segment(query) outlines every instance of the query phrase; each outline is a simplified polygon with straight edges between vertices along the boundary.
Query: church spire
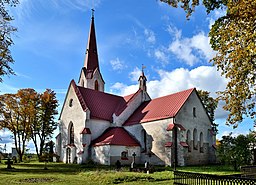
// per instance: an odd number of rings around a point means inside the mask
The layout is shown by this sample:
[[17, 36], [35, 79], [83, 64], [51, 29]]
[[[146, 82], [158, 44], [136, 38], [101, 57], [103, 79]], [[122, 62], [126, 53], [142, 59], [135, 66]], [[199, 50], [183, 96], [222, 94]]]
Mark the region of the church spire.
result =
[[142, 91], [147, 91], [146, 83], [147, 79], [145, 75], [144, 74], [144, 68], [145, 68], [147, 67], [142, 64], [142, 72], [140, 76], [138, 82], [139, 80], [139, 89], [144, 90]]
[[104, 92], [104, 85], [105, 83], [101, 74], [99, 66], [98, 56], [96, 38], [94, 20], [94, 9], [92, 9], [91, 23], [90, 28], [88, 40], [88, 43], [86, 51], [86, 55], [83, 68], [82, 69], [80, 75], [78, 84], [83, 87]]
[[91, 71], [92, 73], [97, 67], [99, 71], [98, 53], [97, 50], [96, 36], [95, 32], [94, 17], [94, 9], [92, 9], [92, 15], [90, 29], [89, 35], [87, 48], [86, 51], [86, 56], [84, 66], [85, 67], [87, 71]]

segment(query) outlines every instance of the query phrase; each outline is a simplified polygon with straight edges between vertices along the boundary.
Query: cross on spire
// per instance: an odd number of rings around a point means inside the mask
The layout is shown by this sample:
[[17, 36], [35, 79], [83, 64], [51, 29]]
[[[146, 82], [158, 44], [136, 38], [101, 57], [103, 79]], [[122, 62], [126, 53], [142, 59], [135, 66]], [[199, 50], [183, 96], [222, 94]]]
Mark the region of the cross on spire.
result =
[[92, 18], [94, 18], [94, 13], [95, 11], [92, 7], [91, 11], [92, 9]]
[[144, 69], [147, 67], [143, 64], [142, 65], [142, 73], [144, 73]]

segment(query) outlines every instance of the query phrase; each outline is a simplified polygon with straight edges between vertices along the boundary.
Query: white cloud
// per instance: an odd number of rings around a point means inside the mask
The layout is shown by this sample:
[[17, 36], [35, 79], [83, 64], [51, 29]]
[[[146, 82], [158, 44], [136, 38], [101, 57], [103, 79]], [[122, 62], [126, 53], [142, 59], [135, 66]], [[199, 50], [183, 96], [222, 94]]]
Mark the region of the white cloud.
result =
[[8, 85], [4, 83], [2, 83], [0, 87], [0, 94], [13, 93], [18, 93], [16, 92], [20, 89], [19, 88], [9, 85]]
[[190, 40], [188, 39], [184, 39], [178, 40], [178, 39], [176, 40], [170, 44], [168, 50], [174, 54], [179, 59], [185, 61], [187, 65], [193, 66], [198, 60], [198, 59], [192, 52], [192, 47], [190, 45]]
[[146, 37], [147, 42], [152, 43], [150, 44], [154, 44], [156, 41], [155, 34], [152, 30], [146, 29], [144, 29], [144, 33]]
[[112, 67], [113, 70], [119, 70], [120, 71], [126, 68], [127, 67], [124, 63], [123, 61], [122, 61], [118, 58], [111, 60], [110, 63]]
[[168, 58], [169, 60], [167, 53], [162, 50], [158, 49], [156, 49], [154, 53], [154, 57], [155, 55], [156, 59], [162, 63], [162, 65], [165, 65], [169, 63]]
[[[147, 82], [147, 87], [149, 95], [153, 98], [164, 96], [173, 93], [187, 89], [195, 87], [201, 90], [205, 90], [211, 92], [211, 96], [216, 97], [215, 91], [224, 90], [227, 83], [227, 80], [223, 77], [221, 77], [220, 73], [216, 69], [216, 67], [210, 66], [201, 66], [194, 69], [190, 70], [182, 68], [179, 68], [172, 71], [158, 70], [157, 72], [159, 76], [159, 80], [153, 80]], [[111, 87], [111, 89], [121, 95], [125, 95], [133, 93], [138, 90], [138, 83], [134, 85], [128, 85], [117, 83]], [[216, 118], [222, 118], [226, 116], [226, 114], [223, 110], [219, 109], [216, 113]], [[138, 78], [140, 72], [141, 72], [138, 68], [134, 68], [136, 69], [131, 73], [134, 78], [135, 83], [135, 75]], [[138, 79], [136, 78], [136, 83]]]
[[175, 38], [171, 42], [168, 47], [168, 50], [173, 54], [179, 59], [183, 61], [190, 66], [192, 66], [196, 63], [200, 61], [200, 59], [209, 61], [214, 55], [214, 53], [210, 46], [210, 42], [209, 38], [204, 32], [200, 32], [192, 37], [191, 38], [183, 37], [182, 36], [182, 32], [175, 27], [173, 26], [168, 26], [167, 31]]
[[123, 96], [124, 96], [135, 93], [138, 89], [138, 85], [131, 85], [129, 86], [119, 82], [115, 83], [115, 84], [111, 86], [110, 92], [113, 93]]
[[141, 70], [137, 67], [129, 74], [129, 76], [132, 82], [137, 82], [141, 74]]
[[212, 59], [214, 57], [214, 53], [211, 47], [210, 46], [210, 38], [203, 32], [201, 32], [191, 38], [190, 40], [191, 44], [191, 47], [197, 49], [199, 53], [201, 53], [203, 55], [202, 57], [207, 59], [208, 60]]

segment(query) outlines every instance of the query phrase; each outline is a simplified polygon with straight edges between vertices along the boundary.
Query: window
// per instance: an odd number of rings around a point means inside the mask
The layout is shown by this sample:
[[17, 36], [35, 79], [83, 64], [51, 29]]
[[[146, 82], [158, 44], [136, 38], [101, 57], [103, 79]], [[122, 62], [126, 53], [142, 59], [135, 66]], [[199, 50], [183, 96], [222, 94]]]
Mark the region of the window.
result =
[[193, 107], [193, 117], [196, 117], [196, 107]]
[[74, 127], [72, 122], [70, 122], [69, 135], [69, 140], [70, 138], [69, 143], [70, 144], [74, 144]]
[[97, 90], [99, 90], [99, 85], [97, 79], [95, 82], [95, 90], [99, 91]]
[[198, 148], [198, 144], [197, 133], [197, 129], [194, 129], [193, 134], [193, 147], [196, 151]]
[[191, 134], [189, 129], [187, 132], [186, 138], [186, 142], [188, 145], [188, 152], [191, 152]]
[[82, 78], [81, 82], [81, 86], [84, 87], [84, 80]]
[[203, 153], [204, 152], [203, 141], [203, 133], [201, 131], [200, 136], [200, 153]]
[[145, 130], [143, 130], [145, 129], [141, 130], [141, 141], [143, 142], [142, 145], [142, 151], [145, 152], [147, 151], [147, 135]]
[[121, 159], [124, 160], [128, 160], [128, 152], [127, 151], [123, 151], [121, 154]]
[[69, 102], [69, 107], [72, 107], [73, 105], [73, 99], [70, 99]]

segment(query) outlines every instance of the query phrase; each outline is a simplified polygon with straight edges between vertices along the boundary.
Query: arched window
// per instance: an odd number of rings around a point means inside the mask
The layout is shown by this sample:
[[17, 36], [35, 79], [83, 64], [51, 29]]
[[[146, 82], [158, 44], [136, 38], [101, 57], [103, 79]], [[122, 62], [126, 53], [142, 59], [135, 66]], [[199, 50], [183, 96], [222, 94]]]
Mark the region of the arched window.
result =
[[82, 78], [81, 82], [81, 86], [84, 87], [84, 80]]
[[196, 117], [196, 107], [193, 107], [193, 117]]
[[193, 147], [196, 151], [198, 148], [198, 142], [197, 129], [194, 129], [193, 134]]
[[97, 79], [95, 82], [95, 88], [94, 89], [98, 91], [99, 89], [99, 85]]
[[70, 99], [69, 102], [69, 107], [72, 107], [73, 105], [73, 99]]
[[74, 144], [74, 127], [72, 122], [70, 122], [69, 135], [69, 144]]
[[147, 135], [145, 130], [143, 128], [141, 131], [141, 141], [143, 142], [142, 145], [142, 151], [145, 152], [147, 151]]
[[200, 136], [200, 152], [203, 153], [204, 152], [203, 147], [203, 133], [201, 131]]
[[187, 132], [186, 138], [186, 142], [188, 145], [188, 152], [191, 152], [191, 133], [189, 129]]

